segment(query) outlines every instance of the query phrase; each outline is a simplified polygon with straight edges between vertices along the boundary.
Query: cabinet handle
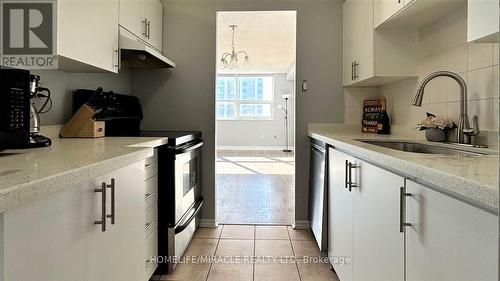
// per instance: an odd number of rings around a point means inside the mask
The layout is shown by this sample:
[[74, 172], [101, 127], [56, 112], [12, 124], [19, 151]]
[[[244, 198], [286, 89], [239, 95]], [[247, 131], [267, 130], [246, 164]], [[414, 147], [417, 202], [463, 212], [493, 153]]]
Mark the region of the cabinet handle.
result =
[[351, 80], [354, 80], [354, 62], [352, 62], [351, 65]]
[[114, 61], [114, 67], [118, 69], [120, 68], [120, 56], [119, 49], [115, 49], [113, 54], [114, 59], [115, 63]]
[[345, 188], [347, 189], [349, 185], [348, 178], [348, 171], [349, 161], [347, 160], [345, 160]]
[[147, 39], [150, 39], [151, 23], [152, 22], [148, 20], [147, 25]]
[[156, 193], [149, 193], [145, 194], [145, 201], [146, 201], [154, 195]]
[[115, 185], [115, 180], [113, 177], [111, 180], [111, 184], [106, 186], [106, 187], [111, 189], [111, 214], [106, 216], [106, 217], [111, 219], [111, 224], [114, 225], [115, 223], [115, 202], [116, 198]]
[[149, 222], [145, 224], [145, 231], [146, 231], [152, 226], [153, 222]]
[[357, 73], [357, 67], [359, 66], [359, 62], [358, 64], [355, 60], [353, 63], [353, 80], [355, 80], [360, 76]]
[[406, 212], [406, 202], [405, 197], [408, 196], [412, 196], [412, 194], [410, 193], [406, 193], [405, 191], [405, 187], [400, 187], [400, 226], [399, 231], [402, 233], [404, 233], [404, 227], [409, 226], [411, 226], [411, 223], [408, 223], [404, 221]]
[[103, 182], [100, 189], [96, 189], [94, 190], [97, 194], [97, 192], [101, 192], [101, 220], [99, 221], [95, 221], [95, 224], [97, 224], [101, 225], [101, 231], [104, 232], [106, 231], [106, 183]]
[[349, 162], [348, 165], [348, 171], [349, 169], [348, 178], [349, 178], [348, 185], [350, 193], [352, 191], [352, 187], [357, 187], [357, 185], [356, 184], [352, 182], [352, 169], [358, 167], [357, 165]]
[[148, 28], [148, 21], [147, 19], [143, 19], [142, 22], [144, 25], [144, 32], [142, 34], [146, 39], [148, 35], [147, 36]]

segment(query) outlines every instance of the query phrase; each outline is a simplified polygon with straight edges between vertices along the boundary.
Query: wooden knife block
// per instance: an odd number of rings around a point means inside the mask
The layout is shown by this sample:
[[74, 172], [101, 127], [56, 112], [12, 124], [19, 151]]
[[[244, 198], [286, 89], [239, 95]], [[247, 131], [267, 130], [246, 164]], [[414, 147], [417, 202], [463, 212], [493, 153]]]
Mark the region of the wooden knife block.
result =
[[65, 138], [97, 138], [105, 136], [105, 121], [95, 121], [93, 118], [97, 112], [85, 104], [79, 108], [79, 109], [62, 129], [61, 128], [60, 137]]

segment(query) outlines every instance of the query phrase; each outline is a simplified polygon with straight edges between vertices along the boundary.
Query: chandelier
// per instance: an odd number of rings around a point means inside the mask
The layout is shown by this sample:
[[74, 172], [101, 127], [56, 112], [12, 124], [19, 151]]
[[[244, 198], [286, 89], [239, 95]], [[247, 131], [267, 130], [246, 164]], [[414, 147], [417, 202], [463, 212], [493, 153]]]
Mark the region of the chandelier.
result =
[[220, 67], [225, 69], [230, 68], [230, 69], [237, 68], [239, 67], [238, 62], [239, 62], [238, 57], [241, 54], [245, 54], [244, 59], [243, 66], [249, 66], [250, 62], [249, 61], [249, 57], [246, 51], [240, 51], [236, 52], [235, 49], [235, 41], [234, 43], [235, 30], [237, 27], [237, 25], [232, 25], [228, 26], [232, 29], [232, 42], [231, 46], [232, 50], [231, 53], [223, 53], [220, 62]]

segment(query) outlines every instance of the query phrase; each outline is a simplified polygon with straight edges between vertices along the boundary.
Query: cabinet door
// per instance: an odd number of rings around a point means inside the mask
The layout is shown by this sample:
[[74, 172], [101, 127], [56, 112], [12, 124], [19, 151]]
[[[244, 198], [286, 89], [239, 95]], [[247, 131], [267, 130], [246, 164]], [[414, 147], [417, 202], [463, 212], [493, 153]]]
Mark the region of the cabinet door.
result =
[[148, 42], [159, 51], [162, 52], [162, 43], [163, 36], [162, 32], [163, 28], [163, 6], [161, 2], [157, 0], [147, 0], [145, 3], [145, 11], [146, 17], [150, 25], [148, 33], [149, 33]]
[[404, 7], [406, 1], [402, 0], [374, 0], [374, 23], [375, 27], [376, 27], [388, 19], [393, 15], [397, 13], [400, 9]]
[[345, 187], [346, 179], [345, 173], [346, 169], [346, 160], [350, 159], [348, 155], [331, 148], [329, 150], [329, 187], [328, 202], [329, 216], [328, 233], [329, 233], [328, 254], [331, 262], [340, 280], [345, 281], [352, 281], [353, 241], [353, 192], [349, 192]]
[[99, 255], [99, 242], [101, 231], [100, 226], [93, 223], [100, 218], [101, 195], [93, 190], [99, 186], [97, 181], [91, 180], [60, 191], [14, 208], [3, 213], [3, 260], [4, 280], [99, 280], [99, 268], [101, 261]]
[[356, 6], [352, 3], [356, 0], [346, 0], [343, 4], [343, 80], [344, 86], [350, 85], [354, 82], [353, 77], [353, 68], [352, 64], [354, 60], [353, 50], [354, 46], [353, 38], [355, 21], [356, 14], [355, 7]]
[[362, 161], [356, 160], [356, 178], [352, 180], [356, 185], [354, 195], [354, 251], [353, 270], [354, 280], [391, 281], [404, 280], [404, 234], [399, 231], [400, 201], [399, 195], [400, 187], [404, 186], [404, 178]]
[[352, 14], [353, 26], [352, 30], [353, 52], [353, 59], [355, 62], [355, 81], [361, 81], [370, 78], [374, 76], [374, 57], [373, 24], [373, 0], [347, 0], [353, 2], [353, 7], [354, 13]]
[[[108, 223], [106, 232], [102, 233], [101, 248], [101, 257], [102, 263], [100, 280], [120, 281], [123, 280], [140, 280], [144, 279], [144, 256], [145, 246], [144, 239], [145, 213], [144, 188], [145, 190], [144, 176], [145, 172], [144, 167], [144, 160], [134, 164], [110, 173], [102, 177], [103, 181], [109, 184], [111, 179], [115, 179], [115, 224], [111, 224], [111, 219], [108, 219]], [[111, 203], [112, 197], [111, 190], [108, 188], [107, 199], [107, 213], [111, 215]]]
[[145, 0], [120, 0], [119, 5], [119, 25], [126, 29], [135, 35], [140, 38], [145, 39], [146, 30], [145, 17]]
[[64, 68], [66, 63], [70, 64], [76, 61], [100, 69], [113, 72], [118, 72], [118, 0], [108, 0], [104, 1], [100, 0], [58, 0], [58, 22], [57, 26], [58, 32], [58, 42], [57, 46], [58, 54], [64, 58], [59, 61], [60, 67]]
[[481, 42], [498, 42], [499, 26], [499, 0], [468, 0], [468, 12], [467, 17], [468, 26], [467, 30], [468, 36], [468, 42], [476, 41]]
[[407, 192], [412, 194], [407, 198], [406, 221], [412, 225], [406, 228], [406, 281], [412, 281], [458, 281], [475, 280], [488, 281], [498, 280], [498, 217], [415, 183], [407, 180], [406, 185]]

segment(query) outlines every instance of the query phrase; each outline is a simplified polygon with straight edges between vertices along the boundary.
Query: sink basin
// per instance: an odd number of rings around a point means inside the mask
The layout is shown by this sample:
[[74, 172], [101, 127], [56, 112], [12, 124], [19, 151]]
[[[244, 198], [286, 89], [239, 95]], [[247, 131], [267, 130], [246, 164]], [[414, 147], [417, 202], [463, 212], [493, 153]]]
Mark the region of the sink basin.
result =
[[433, 154], [452, 155], [475, 156], [486, 155], [487, 153], [476, 152], [455, 148], [429, 144], [422, 143], [409, 141], [395, 141], [373, 140], [358, 140], [358, 141], [370, 144], [388, 148], [396, 150], [415, 153], [426, 154]]

